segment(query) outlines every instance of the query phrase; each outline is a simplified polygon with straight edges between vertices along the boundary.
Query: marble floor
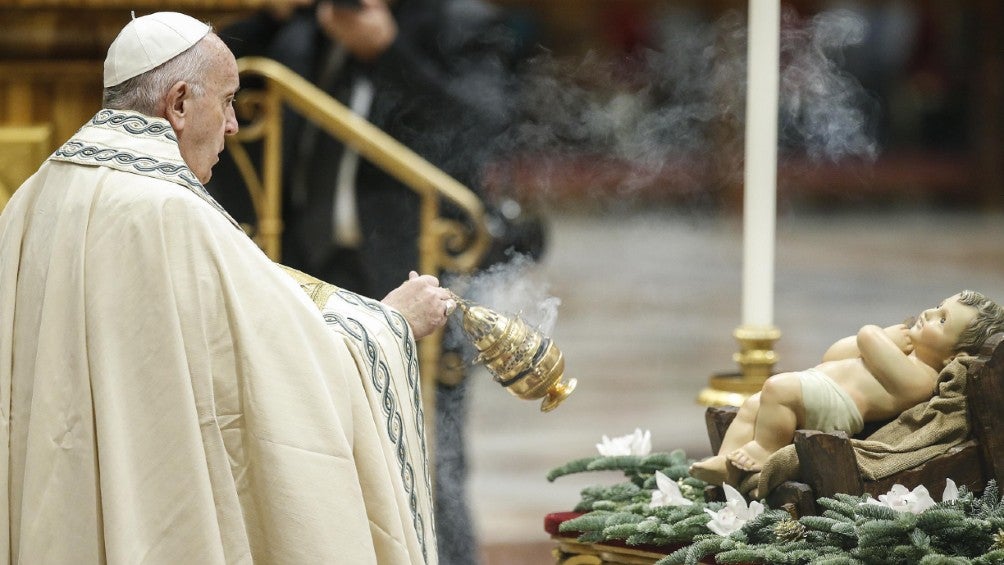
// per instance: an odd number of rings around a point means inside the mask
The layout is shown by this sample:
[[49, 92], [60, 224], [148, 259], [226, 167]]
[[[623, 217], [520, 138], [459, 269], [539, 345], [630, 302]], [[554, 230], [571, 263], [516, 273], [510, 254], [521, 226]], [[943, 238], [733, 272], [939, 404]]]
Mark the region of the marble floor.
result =
[[[731, 356], [738, 349], [731, 332], [741, 323], [741, 227], [737, 217], [649, 210], [643, 213], [552, 212], [548, 252], [530, 275], [536, 286], [561, 301], [552, 335], [566, 357], [566, 375], [578, 378], [578, 388], [562, 406], [550, 413], [540, 413], [537, 403], [516, 399], [484, 374], [473, 374], [467, 442], [473, 517], [482, 549], [482, 565], [551, 564], [549, 540], [542, 527], [545, 514], [573, 508], [583, 485], [620, 481], [619, 474], [591, 474], [563, 477], [550, 484], [545, 477], [549, 470], [575, 458], [593, 455], [602, 436], [624, 435], [638, 428], [651, 431], [654, 451], [682, 449], [693, 459], [711, 454], [697, 396], [712, 374], [737, 370]], [[888, 207], [881, 211], [786, 211], [777, 219], [774, 322], [783, 334], [776, 346], [779, 371], [813, 366], [829, 344], [868, 323], [893, 324], [967, 287], [1004, 301], [1004, 214]]]

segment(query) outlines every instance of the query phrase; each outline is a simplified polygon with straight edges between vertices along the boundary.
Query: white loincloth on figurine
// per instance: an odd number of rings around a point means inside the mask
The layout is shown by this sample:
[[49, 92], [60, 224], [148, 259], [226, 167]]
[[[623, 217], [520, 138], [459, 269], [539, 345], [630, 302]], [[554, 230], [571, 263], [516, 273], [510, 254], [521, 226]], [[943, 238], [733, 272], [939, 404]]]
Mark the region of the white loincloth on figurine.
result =
[[863, 430], [864, 422], [859, 410], [851, 397], [828, 376], [819, 369], [813, 368], [798, 373], [802, 386], [802, 394], [806, 417], [805, 428], [824, 432], [843, 431], [852, 436]]

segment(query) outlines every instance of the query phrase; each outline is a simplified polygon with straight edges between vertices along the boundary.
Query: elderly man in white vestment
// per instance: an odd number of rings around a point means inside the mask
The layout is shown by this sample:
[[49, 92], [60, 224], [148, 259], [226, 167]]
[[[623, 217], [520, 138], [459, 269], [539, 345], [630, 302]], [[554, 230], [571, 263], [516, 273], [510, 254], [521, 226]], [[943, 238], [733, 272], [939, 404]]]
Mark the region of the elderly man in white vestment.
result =
[[238, 131], [231, 103], [239, 84], [235, 59], [209, 26], [182, 14], [160, 13], [131, 20], [110, 47], [104, 70], [105, 106], [17, 190], [0, 218], [0, 436], [0, 496], [6, 500], [0, 563], [214, 564], [218, 563], [433, 564], [437, 557], [414, 340], [443, 324], [452, 303], [434, 277], [414, 274], [380, 303], [297, 275], [271, 263], [203, 189], [227, 135]]

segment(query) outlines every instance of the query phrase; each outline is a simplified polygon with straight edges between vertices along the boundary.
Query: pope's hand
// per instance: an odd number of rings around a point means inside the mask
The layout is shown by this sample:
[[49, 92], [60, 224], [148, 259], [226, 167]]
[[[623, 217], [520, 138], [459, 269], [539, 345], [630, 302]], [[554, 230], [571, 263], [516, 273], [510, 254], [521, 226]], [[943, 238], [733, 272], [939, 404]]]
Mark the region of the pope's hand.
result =
[[400, 312], [408, 322], [414, 334], [416, 340], [426, 336], [445, 324], [449, 314], [454, 309], [456, 305], [449, 290], [441, 287], [437, 278], [430, 275], [419, 275], [413, 271], [409, 274], [409, 279], [388, 294], [382, 302]]

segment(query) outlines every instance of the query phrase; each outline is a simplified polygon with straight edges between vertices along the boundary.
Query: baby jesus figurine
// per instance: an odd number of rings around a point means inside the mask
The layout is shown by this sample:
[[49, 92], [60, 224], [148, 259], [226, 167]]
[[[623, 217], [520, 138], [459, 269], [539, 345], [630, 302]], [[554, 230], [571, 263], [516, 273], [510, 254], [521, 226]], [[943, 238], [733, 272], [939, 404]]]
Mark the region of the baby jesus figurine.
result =
[[793, 442], [795, 429], [809, 429], [827, 432], [839, 430], [853, 436], [863, 429], [865, 422], [888, 420], [933, 396], [940, 371], [959, 353], [977, 354], [983, 342], [993, 333], [1004, 330], [1004, 309], [978, 292], [967, 290], [946, 299], [937, 307], [923, 311], [911, 325], [899, 324], [885, 328], [867, 324], [857, 334], [837, 341], [825, 353], [821, 363], [806, 371], [782, 373], [768, 377], [760, 391], [745, 401], [727, 430], [718, 454], [692, 465], [689, 473], [694, 477], [716, 486], [726, 481], [736, 487], [745, 473], [758, 473], [772, 453]]

